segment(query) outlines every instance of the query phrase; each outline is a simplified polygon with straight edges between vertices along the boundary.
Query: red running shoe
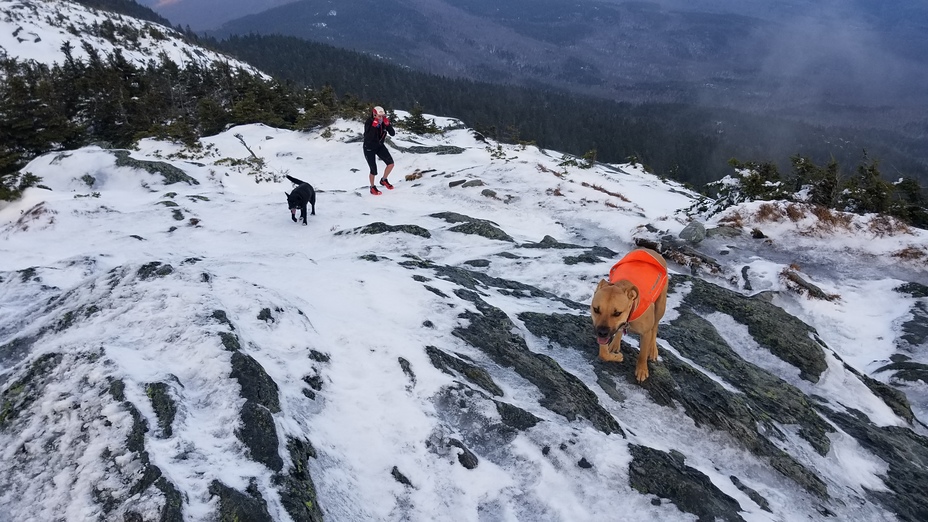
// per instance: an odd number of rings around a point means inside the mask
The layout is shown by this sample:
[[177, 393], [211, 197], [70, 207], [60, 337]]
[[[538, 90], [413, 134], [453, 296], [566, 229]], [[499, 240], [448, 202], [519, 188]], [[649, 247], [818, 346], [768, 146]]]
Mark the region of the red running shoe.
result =
[[395, 187], [385, 178], [380, 179], [380, 184], [390, 190], [391, 190]]
[[370, 189], [370, 193], [373, 195], [381, 195], [381, 191], [376, 187], [375, 186], [371, 186]]

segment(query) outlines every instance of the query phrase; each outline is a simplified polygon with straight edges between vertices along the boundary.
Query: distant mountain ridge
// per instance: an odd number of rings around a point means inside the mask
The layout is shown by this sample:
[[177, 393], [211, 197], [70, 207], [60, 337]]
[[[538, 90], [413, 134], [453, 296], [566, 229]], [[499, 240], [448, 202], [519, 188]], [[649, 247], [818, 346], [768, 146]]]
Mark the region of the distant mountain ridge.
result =
[[[893, 9], [858, 2], [850, 5], [806, 2], [774, 8], [747, 1], [744, 6], [710, 9], [710, 3], [578, 1], [574, 2], [519, 0], [503, 3], [484, 0], [409, 0], [398, 2], [302, 0], [226, 23], [209, 34], [220, 37], [236, 34], [285, 34], [366, 52], [427, 72], [469, 79], [527, 85], [537, 84], [618, 100], [634, 102], [678, 102], [720, 105], [745, 110], [771, 111], [819, 124], [854, 122], [886, 128], [900, 127], [907, 121], [924, 121], [911, 108], [928, 105], [928, 94], [917, 87], [928, 82], [928, 62], [921, 50], [928, 48], [928, 35], [919, 29], [928, 21], [928, 9], [916, 2], [905, 2]], [[860, 112], [866, 107], [881, 107], [880, 111]]]

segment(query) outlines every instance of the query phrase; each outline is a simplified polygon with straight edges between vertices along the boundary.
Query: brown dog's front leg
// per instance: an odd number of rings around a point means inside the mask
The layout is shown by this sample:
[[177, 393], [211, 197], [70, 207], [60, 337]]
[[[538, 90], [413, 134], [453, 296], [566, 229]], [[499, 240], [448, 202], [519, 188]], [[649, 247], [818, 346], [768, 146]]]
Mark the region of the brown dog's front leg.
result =
[[612, 341], [607, 345], [599, 344], [599, 358], [604, 361], [609, 362], [621, 362], [625, 359], [621, 351], [621, 342], [622, 334], [620, 333], [616, 334]]

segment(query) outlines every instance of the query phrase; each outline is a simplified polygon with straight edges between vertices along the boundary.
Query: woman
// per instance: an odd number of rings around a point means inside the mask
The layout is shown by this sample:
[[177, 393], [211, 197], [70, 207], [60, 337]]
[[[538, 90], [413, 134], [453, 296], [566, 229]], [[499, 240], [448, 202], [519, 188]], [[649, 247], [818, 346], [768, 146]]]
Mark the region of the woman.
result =
[[395, 131], [381, 106], [375, 106], [372, 111], [372, 116], [366, 119], [363, 144], [364, 155], [369, 167], [370, 194], [379, 196], [382, 192], [376, 187], [374, 181], [377, 174], [376, 158], [379, 157], [386, 165], [380, 184], [388, 189], [393, 189], [393, 185], [388, 181], [388, 177], [394, 166], [393, 158], [384, 143], [387, 135], [394, 136]]

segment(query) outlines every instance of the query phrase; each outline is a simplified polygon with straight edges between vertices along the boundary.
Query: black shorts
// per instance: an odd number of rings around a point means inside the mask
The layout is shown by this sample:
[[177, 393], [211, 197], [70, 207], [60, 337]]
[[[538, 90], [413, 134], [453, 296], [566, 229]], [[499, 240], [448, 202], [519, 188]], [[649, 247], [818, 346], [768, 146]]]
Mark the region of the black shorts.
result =
[[379, 157], [386, 165], [390, 165], [394, 163], [394, 161], [389, 151], [386, 146], [381, 146], [376, 151], [372, 151], [365, 148], [364, 153], [365, 158], [369, 166], [369, 172], [374, 175], [377, 175], [376, 157]]

